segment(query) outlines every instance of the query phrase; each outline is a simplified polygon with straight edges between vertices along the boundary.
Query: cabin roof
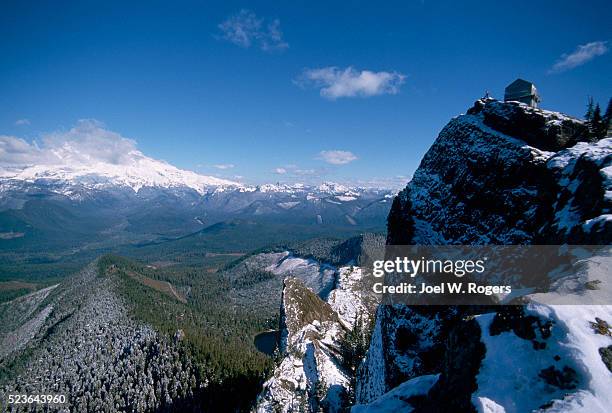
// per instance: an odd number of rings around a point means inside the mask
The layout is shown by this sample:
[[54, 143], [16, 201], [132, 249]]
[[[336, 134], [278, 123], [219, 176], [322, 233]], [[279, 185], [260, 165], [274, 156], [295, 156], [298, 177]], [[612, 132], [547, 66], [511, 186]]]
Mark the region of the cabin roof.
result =
[[507, 86], [506, 89], [528, 88], [529, 87], [534, 86], [534, 84], [533, 83], [520, 78], [518, 78]]
[[527, 98], [533, 98], [539, 101], [539, 97], [537, 89], [533, 83], [520, 78], [518, 78], [507, 86], [505, 89], [504, 98], [505, 101], [519, 100]]

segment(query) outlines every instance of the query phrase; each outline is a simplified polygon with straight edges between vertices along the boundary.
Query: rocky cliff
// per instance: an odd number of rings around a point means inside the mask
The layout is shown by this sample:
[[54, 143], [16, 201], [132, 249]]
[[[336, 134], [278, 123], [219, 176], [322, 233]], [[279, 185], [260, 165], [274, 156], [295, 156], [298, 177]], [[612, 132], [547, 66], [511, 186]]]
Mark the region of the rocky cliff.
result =
[[351, 265], [339, 268], [336, 273], [336, 284], [324, 301], [299, 278], [290, 277], [284, 280], [281, 311], [280, 355], [272, 377], [264, 384], [264, 388], [258, 399], [256, 411], [260, 413], [275, 412], [321, 411], [326, 412], [343, 412], [354, 397], [355, 358], [361, 359], [358, 353], [359, 341], [365, 351], [367, 343], [367, 326], [372, 318], [376, 302], [363, 285], [362, 268]]
[[611, 141], [607, 139], [591, 143], [577, 142], [585, 131], [584, 122], [557, 113], [532, 108], [511, 102], [504, 103], [493, 100], [480, 100], [465, 114], [452, 119], [443, 129], [423, 159], [412, 180], [395, 198], [388, 220], [388, 244], [515, 244], [571, 242], [575, 243], [606, 242], [605, 235], [610, 233], [612, 223], [608, 217], [612, 208], [612, 197], [606, 193], [611, 187]]
[[[612, 240], [612, 139], [585, 142], [586, 128], [582, 121], [554, 112], [531, 108], [520, 103], [478, 100], [466, 113], [453, 119], [446, 125], [424, 157], [412, 180], [394, 200], [388, 220], [388, 244], [462, 244], [466, 245], [511, 244], [609, 244]], [[535, 303], [524, 307], [497, 307], [495, 311], [476, 308], [387, 306], [379, 308], [368, 355], [361, 367], [357, 385], [357, 405], [353, 412], [384, 411], [384, 400], [390, 400], [405, 411], [426, 412], [521, 412], [610, 411], [612, 399], [606, 390], [612, 383], [609, 356], [612, 344], [608, 323], [612, 321], [612, 306], [549, 306]], [[605, 277], [612, 269], [599, 267], [600, 274]]]

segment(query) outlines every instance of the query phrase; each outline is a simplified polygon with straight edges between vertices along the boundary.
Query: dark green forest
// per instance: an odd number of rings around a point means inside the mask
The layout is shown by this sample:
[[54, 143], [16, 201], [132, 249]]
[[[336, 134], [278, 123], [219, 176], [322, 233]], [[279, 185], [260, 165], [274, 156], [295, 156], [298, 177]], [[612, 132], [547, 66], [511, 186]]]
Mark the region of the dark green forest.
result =
[[[237, 409], [248, 409], [273, 365], [272, 359], [254, 348], [253, 338], [256, 333], [277, 325], [278, 319], [263, 319], [257, 314], [233, 305], [227, 300], [228, 292], [233, 285], [221, 275], [207, 272], [201, 268], [184, 266], [158, 270], [119, 256], [108, 255], [101, 258], [98, 265], [101, 276], [116, 277], [118, 291], [128, 304], [133, 318], [146, 323], [179, 344], [185, 356], [190, 358], [197, 367], [197, 379], [199, 383], [206, 383], [206, 387], [200, 388], [188, 405], [197, 405], [214, 411], [214, 407], [227, 407], [228, 400], [232, 401]], [[168, 281], [180, 290], [189, 291], [187, 302], [183, 303], [134, 279], [134, 273], [156, 280]]]

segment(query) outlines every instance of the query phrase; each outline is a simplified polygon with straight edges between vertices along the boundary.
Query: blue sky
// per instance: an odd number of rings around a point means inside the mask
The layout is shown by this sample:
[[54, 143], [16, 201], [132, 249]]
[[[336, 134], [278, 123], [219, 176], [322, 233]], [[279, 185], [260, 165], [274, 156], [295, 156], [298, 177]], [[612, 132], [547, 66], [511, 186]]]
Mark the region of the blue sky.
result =
[[200, 173], [258, 182], [308, 180], [371, 181], [410, 175], [441, 129], [451, 117], [463, 112], [488, 89], [494, 97], [502, 98], [504, 86], [519, 76], [535, 82], [543, 98], [542, 107], [582, 117], [588, 95], [605, 106], [612, 93], [612, 34], [608, 2], [492, 2], [410, 1], [377, 3], [361, 2], [143, 2], [126, 5], [121, 2], [9, 2], [0, 4], [0, 135], [16, 136], [30, 142], [48, 133], [71, 129], [79, 119], [97, 119], [107, 129], [136, 141], [142, 153]]

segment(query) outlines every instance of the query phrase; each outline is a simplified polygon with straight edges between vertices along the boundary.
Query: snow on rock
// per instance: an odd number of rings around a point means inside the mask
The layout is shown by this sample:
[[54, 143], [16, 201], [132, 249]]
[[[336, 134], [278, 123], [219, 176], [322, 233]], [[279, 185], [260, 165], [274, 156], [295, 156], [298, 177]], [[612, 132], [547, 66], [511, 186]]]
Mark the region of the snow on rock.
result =
[[[358, 319], [363, 325], [372, 317], [372, 310], [376, 305], [375, 300], [363, 286], [362, 268], [354, 266], [340, 267], [334, 274], [338, 277], [334, 287], [325, 301], [303, 282], [303, 276], [296, 278], [285, 278], [281, 311], [281, 332], [280, 347], [283, 357], [280, 363], [275, 369], [273, 375], [264, 385], [263, 391], [258, 398], [256, 411], [260, 413], [297, 411], [301, 408], [310, 411], [342, 412], [347, 406], [352, 378], [342, 361], [342, 342], [345, 334], [355, 326]], [[304, 268], [312, 265], [311, 261], [288, 256], [284, 261], [268, 269], [284, 274], [294, 274]]]
[[278, 255], [279, 259], [264, 269], [274, 274], [285, 277], [290, 276], [298, 278], [303, 281], [305, 285], [317, 293], [321, 298], [326, 299], [335, 284], [335, 279], [336, 269], [330, 265], [322, 264], [313, 259], [307, 259], [293, 256], [289, 252], [285, 252]]
[[587, 126], [584, 121], [569, 116], [558, 112], [531, 107], [525, 104], [516, 102], [503, 102], [492, 99], [484, 99], [476, 102], [473, 108], [468, 110], [468, 114], [481, 116], [484, 124], [506, 135], [516, 137], [526, 142], [530, 145], [548, 151], [557, 151], [571, 146], [584, 139], [588, 133]]
[[548, 160], [547, 166], [552, 171], [559, 186], [559, 190], [554, 203], [554, 220], [552, 229], [573, 243], [581, 243], [587, 237], [592, 239], [594, 235], [612, 231], [612, 221], [611, 217], [612, 209], [612, 138], [606, 138], [594, 143], [581, 142], [570, 148], [559, 152]]
[[612, 320], [612, 306], [549, 306], [532, 303], [521, 317], [529, 321], [521, 325], [525, 329], [511, 328], [499, 328], [500, 316], [493, 314], [480, 315], [476, 318], [483, 332], [482, 339], [486, 347], [486, 353], [477, 377], [478, 389], [472, 396], [474, 405], [484, 412], [518, 413], [535, 411], [547, 405], [546, 412], [608, 412], [612, 402], [610, 387], [612, 383], [612, 373], [603, 362], [599, 349], [612, 345], [612, 337], [598, 332], [592, 325], [596, 319]]
[[[516, 103], [482, 99], [465, 114], [452, 119], [443, 129], [422, 160], [411, 181], [395, 198], [389, 215], [387, 245], [420, 244], [507, 245], [518, 244], [560, 244], [609, 245], [612, 241], [612, 147], [610, 138], [593, 142], [589, 140], [584, 122], [556, 112], [532, 108]], [[374, 331], [367, 356], [360, 369], [356, 386], [358, 403], [370, 404], [408, 380], [434, 374], [441, 375], [415, 411], [477, 411], [490, 413], [511, 412], [610, 412], [612, 381], [612, 339], [610, 306], [554, 306], [535, 303], [524, 310], [521, 306], [488, 308], [384, 306], [378, 309]], [[588, 293], [604, 297], [609, 288], [601, 280], [608, 267], [592, 262], [600, 267], [585, 280], [602, 289]]]
[[351, 413], [391, 413], [402, 412], [409, 413], [413, 411], [412, 405], [408, 401], [410, 397], [421, 395], [425, 395], [438, 380], [439, 375], [435, 374], [416, 377], [401, 384], [395, 388], [369, 404], [365, 405], [357, 405], [352, 407]]
[[[559, 277], [554, 280], [546, 292], [534, 293], [525, 296], [532, 301], [553, 305], [558, 304], [573, 304], [589, 305], [596, 304], [610, 304], [612, 295], [612, 258], [611, 256], [612, 248], [608, 246], [598, 250], [595, 255], [590, 257], [587, 261], [583, 262], [580, 268], [570, 274]], [[581, 248], [575, 248], [575, 255], [580, 256], [581, 252]]]
[[283, 326], [281, 333], [281, 350], [284, 357], [271, 378], [264, 384], [264, 388], [258, 399], [257, 412], [283, 412], [298, 411], [301, 407], [306, 411], [310, 411], [323, 405], [327, 412], [341, 412], [350, 379], [347, 372], [342, 368], [339, 360], [340, 354], [339, 342], [345, 333], [345, 328], [331, 306], [322, 300], [299, 280], [295, 278], [287, 278], [284, 285], [281, 312], [281, 322]]
[[22, 168], [1, 168], [0, 173], [0, 178], [8, 180], [32, 182], [48, 181], [55, 182], [66, 182], [72, 185], [79, 184], [91, 189], [98, 189], [110, 186], [128, 187], [137, 192], [144, 187], [185, 187], [190, 188], [202, 194], [211, 188], [220, 187], [237, 187], [241, 185], [236, 182], [198, 174], [194, 172], [180, 169], [165, 162], [148, 157], [138, 151], [133, 151], [124, 163], [114, 163], [98, 161], [90, 163], [61, 164], [57, 165], [53, 164], [30, 165]]
[[504, 408], [492, 400], [485, 397], [479, 397], [475, 399], [475, 405], [478, 413], [506, 413]]
[[329, 295], [328, 302], [332, 308], [338, 315], [340, 319], [347, 328], [352, 328], [358, 317], [362, 317], [362, 322], [367, 323], [372, 309], [372, 299], [369, 289], [362, 284], [363, 279], [362, 268], [354, 266], [347, 266], [338, 269], [335, 289], [333, 289]]

